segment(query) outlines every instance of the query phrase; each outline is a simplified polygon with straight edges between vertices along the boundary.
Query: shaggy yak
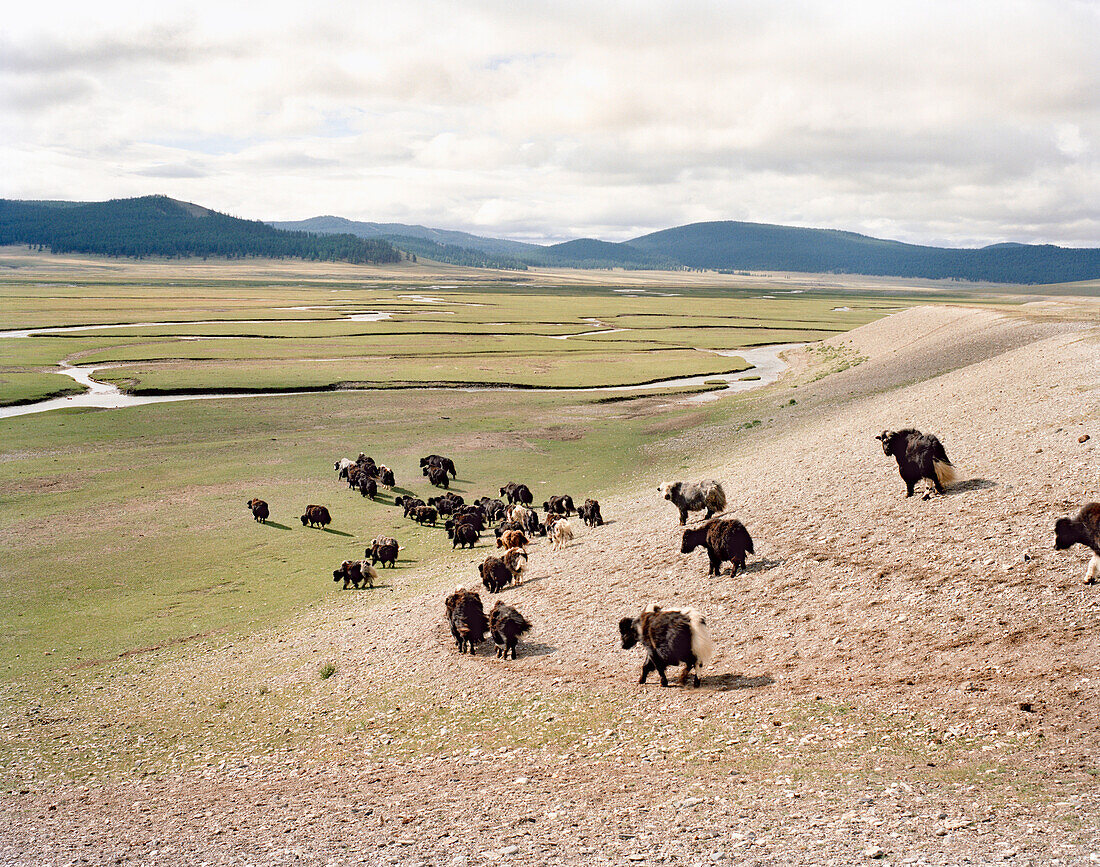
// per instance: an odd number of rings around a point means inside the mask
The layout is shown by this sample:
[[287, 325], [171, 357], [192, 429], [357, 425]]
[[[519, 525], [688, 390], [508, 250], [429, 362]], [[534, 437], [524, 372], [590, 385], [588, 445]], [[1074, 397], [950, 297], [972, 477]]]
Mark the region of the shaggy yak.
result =
[[269, 508], [266, 502], [257, 498], [253, 498], [246, 502], [247, 508], [251, 511], [256, 521], [265, 523], [269, 515]]
[[375, 479], [367, 476], [361, 476], [359, 484], [359, 489], [362, 496], [367, 497], [373, 500], [377, 497], [377, 483]]
[[434, 527], [437, 517], [437, 513], [435, 508], [426, 505], [416, 507], [412, 512], [412, 516], [415, 521], [420, 524], [432, 524]]
[[429, 481], [433, 486], [449, 488], [449, 478], [447, 472], [443, 467], [434, 465], [426, 468]]
[[491, 592], [496, 593], [513, 581], [517, 583], [526, 567], [527, 555], [521, 548], [508, 548], [501, 557], [490, 556], [478, 567], [484, 586]]
[[572, 498], [568, 495], [552, 496], [543, 503], [543, 509], [548, 513], [555, 513], [567, 516], [571, 515], [575, 508]]
[[896, 457], [900, 474], [906, 485], [908, 498], [913, 495], [916, 483], [922, 479], [930, 479], [937, 493], [943, 494], [947, 485], [957, 481], [957, 473], [947, 456], [944, 447], [935, 435], [922, 433], [914, 429], [906, 429], [898, 431], [884, 431], [876, 437], [881, 443], [885, 455]]
[[392, 490], [396, 483], [394, 472], [387, 467], [383, 466], [379, 468], [378, 480], [383, 486], [390, 490]]
[[344, 583], [342, 589], [346, 589], [351, 586], [357, 589], [361, 581], [366, 587], [374, 588], [374, 581], [379, 577], [370, 563], [364, 560], [344, 560], [339, 569], [333, 571], [333, 582], [338, 582], [342, 579]]
[[517, 483], [509, 483], [499, 489], [500, 495], [506, 497], [509, 503], [518, 503], [524, 505], [530, 505], [533, 501], [533, 496], [529, 488], [525, 484]]
[[468, 545], [471, 550], [479, 539], [479, 534], [475, 526], [467, 523], [459, 523], [454, 526], [452, 538], [453, 540], [452, 549], [461, 546]]
[[714, 480], [705, 480], [695, 483], [691, 483], [680, 481], [672, 483], [664, 483], [657, 488], [665, 499], [670, 501], [679, 508], [681, 526], [687, 522], [688, 512], [706, 510], [705, 519], [709, 520], [713, 515], [726, 510], [726, 496], [720, 483]]
[[591, 499], [586, 499], [583, 505], [577, 510], [584, 523], [591, 527], [603, 525], [604, 521], [600, 512], [600, 506], [597, 500]]
[[424, 501], [418, 498], [406, 495], [404, 498], [399, 498], [395, 502], [399, 503], [403, 505], [404, 517], [409, 517], [418, 508], [426, 505]]
[[1082, 544], [1094, 552], [1087, 569], [1085, 579], [1085, 584], [1094, 584], [1100, 575], [1100, 503], [1091, 502], [1085, 505], [1074, 518], [1059, 518], [1055, 524], [1055, 548], [1059, 550], [1067, 549], [1076, 544]]
[[453, 478], [457, 478], [455, 466], [452, 460], [448, 458], [433, 454], [420, 459], [419, 464], [422, 469], [423, 475], [428, 475], [428, 468], [433, 465], [441, 467], [444, 471], [448, 472]]
[[687, 554], [692, 552], [701, 545], [706, 547], [710, 562], [709, 575], [719, 575], [722, 561], [732, 561], [733, 566], [731, 577], [735, 576], [738, 569], [745, 570], [746, 553], [754, 553], [752, 540], [747, 530], [741, 522], [735, 519], [715, 519], [698, 528], [685, 530], [682, 539], [681, 553]]
[[694, 669], [694, 687], [700, 686], [699, 670], [710, 664], [714, 653], [713, 640], [702, 615], [694, 609], [663, 609], [651, 604], [637, 618], [624, 617], [619, 624], [622, 647], [628, 650], [640, 641], [645, 649], [646, 657], [638, 684], [644, 684], [650, 671], [658, 671], [662, 686], [668, 687], [665, 667], [684, 664], [680, 680], [681, 685], [685, 684], [689, 673]]
[[496, 649], [498, 658], [507, 658], [510, 650], [512, 659], [516, 659], [516, 646], [520, 636], [531, 629], [531, 624], [515, 609], [498, 599], [490, 613], [489, 622], [489, 627]]
[[310, 527], [317, 526], [324, 527], [331, 523], [331, 518], [329, 512], [326, 507], [315, 505], [307, 505], [305, 512], [301, 517], [301, 521], [303, 526], [309, 525]]
[[334, 470], [340, 479], [346, 479], [349, 468], [356, 465], [356, 463], [345, 457], [334, 462]]
[[528, 543], [527, 537], [520, 530], [507, 530], [500, 535], [496, 541], [497, 548], [525, 548]]
[[366, 551], [365, 555], [370, 556], [372, 565], [380, 562], [383, 568], [388, 564], [391, 568], [395, 567], [396, 561], [400, 547], [396, 539], [385, 537], [378, 537], [373, 541], [370, 549]]
[[446, 613], [451, 632], [460, 653], [464, 653], [468, 646], [470, 654], [474, 654], [479, 643], [484, 640], [488, 625], [480, 598], [477, 592], [458, 587], [445, 601]]
[[551, 547], [556, 550], [562, 550], [567, 544], [573, 540], [574, 536], [572, 525], [568, 519], [563, 519], [556, 522], [548, 531]]

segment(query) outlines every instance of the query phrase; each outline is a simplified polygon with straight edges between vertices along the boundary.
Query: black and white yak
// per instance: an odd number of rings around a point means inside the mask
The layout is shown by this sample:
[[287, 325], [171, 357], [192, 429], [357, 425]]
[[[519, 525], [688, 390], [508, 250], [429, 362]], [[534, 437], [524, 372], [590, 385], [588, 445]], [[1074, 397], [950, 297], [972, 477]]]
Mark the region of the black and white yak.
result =
[[1092, 550], [1094, 555], [1090, 560], [1085, 577], [1085, 584], [1093, 584], [1100, 576], [1100, 503], [1091, 502], [1082, 507], [1075, 518], [1059, 518], [1055, 524], [1055, 549], [1064, 550], [1076, 544], [1081, 544]]
[[931, 480], [937, 494], [944, 494], [946, 485], [957, 481], [957, 471], [948, 458], [942, 444], [934, 434], [922, 434], [916, 429], [904, 429], [899, 431], [884, 431], [876, 437], [881, 443], [885, 455], [896, 457], [900, 474], [906, 485], [908, 498], [913, 495], [916, 483], [923, 479]]
[[516, 658], [516, 647], [519, 637], [531, 629], [531, 624], [514, 608], [498, 599], [489, 615], [489, 627], [496, 649], [498, 658], [506, 658], [511, 651], [512, 660]]
[[622, 647], [628, 650], [641, 641], [647, 655], [638, 684], [644, 684], [650, 671], [657, 671], [662, 686], [669, 686], [664, 670], [669, 666], [684, 665], [679, 683], [685, 685], [689, 672], [694, 672], [694, 687], [700, 686], [699, 671], [709, 665], [714, 655], [714, 645], [710, 632], [702, 615], [695, 609], [664, 609], [651, 604], [637, 617], [624, 617], [619, 624]]
[[681, 525], [686, 524], [689, 512], [706, 510], [705, 519], [710, 519], [715, 514], [725, 511], [727, 502], [725, 493], [720, 483], [715, 480], [704, 480], [694, 483], [679, 481], [671, 483], [663, 483], [657, 488], [663, 497], [676, 505], [679, 511]]
[[701, 545], [706, 547], [710, 563], [709, 575], [720, 575], [722, 561], [731, 561], [733, 565], [731, 577], [735, 576], [739, 569], [744, 570], [746, 565], [746, 555], [754, 552], [753, 543], [748, 531], [740, 521], [735, 519], [715, 519], [698, 528], [684, 530], [682, 541], [681, 552], [688, 555]]
[[450, 629], [460, 653], [465, 653], [468, 647], [470, 654], [475, 654], [477, 645], [483, 641], [488, 630], [488, 622], [478, 593], [460, 587], [445, 600], [445, 608]]

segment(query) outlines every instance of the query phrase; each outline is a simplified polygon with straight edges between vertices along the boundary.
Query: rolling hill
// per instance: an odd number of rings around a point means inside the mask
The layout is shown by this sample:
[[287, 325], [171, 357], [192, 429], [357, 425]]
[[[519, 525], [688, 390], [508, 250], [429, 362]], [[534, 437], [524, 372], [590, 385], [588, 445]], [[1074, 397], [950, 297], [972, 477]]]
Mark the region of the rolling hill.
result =
[[676, 261], [687, 267], [720, 270], [775, 270], [817, 273], [821, 272], [1016, 283], [1048, 283], [1100, 278], [1100, 248], [1063, 248], [1051, 245], [999, 244], [975, 249], [956, 249], [914, 245], [847, 232], [752, 223], [725, 221], [690, 224], [653, 233], [625, 242], [631, 247]]
[[23, 244], [60, 253], [85, 253], [138, 258], [211, 256], [233, 258], [253, 257], [292, 258], [359, 263], [384, 263], [400, 261], [400, 253], [389, 243], [379, 239], [362, 239], [349, 234], [320, 235], [279, 230], [259, 221], [244, 220], [164, 196], [145, 197], [86, 203], [29, 202], [0, 199], [0, 245]]

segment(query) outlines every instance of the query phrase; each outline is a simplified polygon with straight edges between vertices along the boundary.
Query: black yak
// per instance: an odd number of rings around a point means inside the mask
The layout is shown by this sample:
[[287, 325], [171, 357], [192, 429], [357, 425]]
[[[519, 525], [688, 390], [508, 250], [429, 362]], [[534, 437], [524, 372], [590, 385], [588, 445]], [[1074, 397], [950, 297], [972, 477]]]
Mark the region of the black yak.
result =
[[442, 467], [433, 465], [427, 468], [427, 473], [429, 481], [433, 486], [449, 488], [449, 478], [446, 470]]
[[695, 483], [691, 483], [680, 481], [672, 483], [663, 483], [657, 488], [665, 499], [670, 501], [679, 508], [681, 526], [687, 522], [688, 512], [706, 510], [705, 520], [709, 520], [713, 515], [726, 509], [726, 497], [720, 482], [713, 480], [705, 480]]
[[452, 548], [468, 545], [472, 550], [479, 538], [479, 534], [475, 526], [467, 523], [460, 523], [453, 526], [452, 544]]
[[375, 479], [365, 475], [360, 477], [359, 485], [359, 489], [362, 496], [367, 497], [373, 500], [377, 497], [377, 483]]
[[600, 511], [600, 504], [595, 499], [586, 499], [583, 505], [578, 509], [578, 513], [586, 525], [591, 527], [603, 525], [604, 521]]
[[885, 455], [896, 457], [900, 474], [906, 485], [908, 498], [913, 495], [916, 483], [922, 479], [930, 479], [937, 493], [943, 494], [947, 485], [956, 481], [957, 473], [947, 456], [943, 445], [935, 435], [922, 433], [914, 429], [905, 429], [898, 431], [884, 431], [876, 437], [881, 443]]
[[1054, 546], [1058, 550], [1065, 550], [1076, 544], [1081, 544], [1092, 550], [1094, 554], [1088, 565], [1085, 578], [1085, 584], [1094, 584], [1100, 575], [1100, 503], [1091, 502], [1082, 507], [1075, 518], [1061, 518], [1056, 521], [1055, 526], [1056, 541]]
[[257, 522], [265, 523], [269, 515], [269, 508], [266, 502], [258, 498], [254, 498], [247, 501], [246, 505], [252, 513]]
[[479, 643], [484, 640], [488, 628], [488, 624], [478, 592], [459, 587], [445, 601], [445, 608], [452, 635], [460, 653], [464, 653], [468, 647], [470, 654], [474, 654]]
[[489, 556], [479, 565], [478, 570], [484, 585], [490, 592], [496, 593], [513, 581], [517, 582], [525, 569], [527, 557], [525, 552], [520, 548], [513, 547], [506, 550], [501, 557]]
[[324, 527], [331, 523], [331, 517], [326, 507], [317, 505], [307, 505], [305, 512], [301, 517], [301, 521], [303, 526], [309, 525], [310, 527], [319, 526]]
[[506, 498], [511, 505], [516, 503], [527, 506], [533, 502], [533, 496], [527, 485], [520, 483], [510, 483], [500, 488], [500, 494]]
[[438, 455], [433, 454], [420, 459], [420, 466], [424, 475], [429, 475], [428, 468], [432, 466], [436, 466], [441, 467], [444, 471], [449, 473], [453, 478], [457, 478], [457, 475], [454, 463], [451, 459]]
[[735, 519], [715, 519], [698, 528], [685, 530], [682, 539], [681, 553], [689, 554], [701, 545], [706, 547], [710, 562], [709, 575], [720, 575], [721, 562], [729, 560], [733, 565], [731, 577], [735, 575], [739, 569], [745, 569], [746, 553], [754, 553], [753, 542], [747, 530], [741, 522]]
[[507, 658], [510, 650], [512, 659], [516, 659], [516, 646], [520, 636], [531, 629], [531, 624], [515, 609], [498, 599], [490, 613], [489, 622], [489, 627], [496, 649], [498, 658]]
[[694, 669], [694, 687], [700, 686], [699, 670], [709, 665], [714, 655], [713, 641], [704, 619], [698, 611], [690, 608], [681, 610], [673, 609], [664, 610], [651, 604], [637, 618], [624, 617], [619, 624], [622, 647], [628, 650], [640, 641], [645, 649], [646, 657], [639, 683], [644, 683], [650, 671], [658, 671], [662, 686], [669, 686], [664, 670], [669, 666], [684, 664], [680, 680], [681, 685], [685, 684], [689, 673]]
[[416, 507], [412, 512], [412, 516], [415, 521], [420, 524], [432, 524], [434, 527], [437, 517], [437, 513], [435, 508], [426, 505]]

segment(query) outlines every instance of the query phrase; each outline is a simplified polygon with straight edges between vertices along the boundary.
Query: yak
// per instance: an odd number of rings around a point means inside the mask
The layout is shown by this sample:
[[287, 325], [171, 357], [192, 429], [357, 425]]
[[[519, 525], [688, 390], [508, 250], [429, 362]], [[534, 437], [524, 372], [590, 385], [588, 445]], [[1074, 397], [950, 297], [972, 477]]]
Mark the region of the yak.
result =
[[1095, 555], [1090, 559], [1085, 578], [1085, 584], [1094, 584], [1100, 575], [1100, 503], [1090, 502], [1081, 508], [1075, 518], [1059, 518], [1055, 524], [1055, 549], [1064, 550], [1076, 544], [1081, 544], [1092, 550]]
[[618, 622], [623, 649], [630, 649], [640, 641], [645, 649], [646, 657], [638, 684], [644, 684], [650, 671], [657, 671], [662, 687], [668, 687], [665, 667], [684, 664], [680, 680], [681, 685], [685, 684], [689, 673], [694, 670], [694, 687], [700, 686], [699, 670], [709, 665], [714, 655], [714, 645], [710, 632], [702, 615], [693, 608], [664, 610], [655, 605], [650, 605], [637, 617], [624, 617]]
[[269, 508], [266, 502], [258, 498], [254, 498], [247, 501], [246, 505], [252, 513], [255, 520], [264, 524], [269, 516]]
[[709, 575], [719, 576], [722, 562], [729, 560], [733, 565], [731, 577], [735, 576], [738, 570], [745, 568], [746, 553], [754, 553], [752, 540], [747, 530], [741, 522], [735, 519], [715, 519], [698, 528], [684, 530], [682, 540], [681, 553], [689, 554], [701, 545], [706, 547], [710, 562]]
[[706, 510], [705, 520], [712, 518], [714, 514], [722, 512], [726, 509], [726, 496], [720, 483], [715, 480], [703, 480], [696, 483], [679, 481], [671, 483], [663, 483], [657, 488], [665, 499], [670, 501], [679, 508], [681, 526], [687, 523], [688, 512]]
[[489, 615], [489, 627], [497, 652], [497, 658], [507, 658], [510, 651], [513, 661], [516, 657], [516, 646], [520, 636], [531, 629], [531, 624], [514, 608], [498, 599]]
[[885, 455], [895, 457], [907, 490], [906, 497], [912, 497], [916, 483], [922, 479], [930, 480], [938, 494], [945, 493], [945, 485], [957, 481], [957, 472], [947, 456], [940, 440], [934, 434], [924, 434], [914, 429], [905, 429], [898, 431], [884, 431], [874, 438], [880, 441]]
[[468, 649], [470, 654], [475, 654], [477, 645], [483, 641], [488, 630], [488, 624], [478, 592], [460, 587], [445, 600], [445, 609], [451, 632], [460, 653], [464, 653]]

